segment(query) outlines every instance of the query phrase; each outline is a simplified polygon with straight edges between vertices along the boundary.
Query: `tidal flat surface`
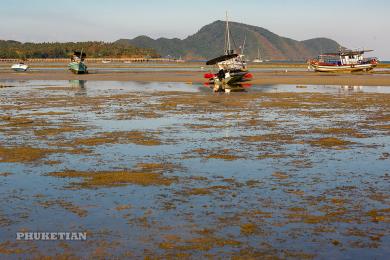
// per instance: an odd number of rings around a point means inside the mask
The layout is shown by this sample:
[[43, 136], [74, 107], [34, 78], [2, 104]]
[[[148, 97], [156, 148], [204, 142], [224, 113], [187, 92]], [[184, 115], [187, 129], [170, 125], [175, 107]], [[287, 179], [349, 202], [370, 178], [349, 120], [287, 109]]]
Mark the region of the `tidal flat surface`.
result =
[[[238, 93], [215, 93], [206, 86], [177, 83], [154, 83], [77, 81], [1, 81], [0, 94], [0, 256], [8, 258], [33, 257], [89, 257], [180, 258], [229, 257], [287, 259], [385, 259], [390, 253], [390, 87], [308, 86], [284, 85], [252, 86]], [[16, 232], [88, 232], [88, 241], [16, 241]]]

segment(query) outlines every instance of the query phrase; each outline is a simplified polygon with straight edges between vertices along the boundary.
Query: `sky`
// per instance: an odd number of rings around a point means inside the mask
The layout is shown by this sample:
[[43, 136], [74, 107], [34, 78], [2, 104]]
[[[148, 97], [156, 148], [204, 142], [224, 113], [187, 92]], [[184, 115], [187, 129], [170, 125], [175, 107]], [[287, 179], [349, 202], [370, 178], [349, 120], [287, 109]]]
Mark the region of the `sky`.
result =
[[97, 0], [0, 0], [0, 39], [26, 42], [83, 41], [91, 40], [106, 41], [114, 41], [121, 38], [131, 38], [141, 35], [147, 35], [153, 38], [165, 37], [170, 38], [183, 38], [195, 33], [203, 26], [217, 20], [224, 20], [226, 10], [231, 20], [265, 28], [279, 35], [297, 40], [303, 40], [319, 37], [327, 37], [335, 40], [343, 46], [351, 48], [358, 48], [375, 49], [373, 55], [378, 57], [382, 60], [390, 60], [390, 0], [311, 0], [206, 0], [117, 0], [113, 1]]

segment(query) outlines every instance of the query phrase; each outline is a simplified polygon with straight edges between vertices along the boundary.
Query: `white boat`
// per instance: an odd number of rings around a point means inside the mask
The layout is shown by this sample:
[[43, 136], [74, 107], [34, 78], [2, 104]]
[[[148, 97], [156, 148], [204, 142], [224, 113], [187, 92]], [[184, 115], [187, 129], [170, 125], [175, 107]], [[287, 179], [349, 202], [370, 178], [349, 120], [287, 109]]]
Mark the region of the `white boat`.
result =
[[313, 70], [317, 72], [343, 72], [366, 71], [371, 71], [376, 67], [379, 62], [377, 58], [364, 58], [363, 55], [365, 52], [369, 52], [373, 50], [341, 50], [336, 53], [327, 53], [319, 55], [316, 59], [309, 60], [308, 63], [309, 64], [308, 69]]
[[104, 64], [111, 63], [111, 60], [102, 60], [103, 65]]
[[175, 62], [179, 63], [183, 63], [186, 61], [183, 59], [182, 58], [180, 55], [179, 59], [175, 59]]
[[17, 71], [28, 71], [26, 70], [30, 67], [29, 66], [21, 62], [22, 63], [13, 64], [11, 67], [12, 70]]
[[258, 48], [258, 54], [257, 58], [252, 61], [254, 63], [262, 63], [263, 61], [260, 57], [260, 51]]

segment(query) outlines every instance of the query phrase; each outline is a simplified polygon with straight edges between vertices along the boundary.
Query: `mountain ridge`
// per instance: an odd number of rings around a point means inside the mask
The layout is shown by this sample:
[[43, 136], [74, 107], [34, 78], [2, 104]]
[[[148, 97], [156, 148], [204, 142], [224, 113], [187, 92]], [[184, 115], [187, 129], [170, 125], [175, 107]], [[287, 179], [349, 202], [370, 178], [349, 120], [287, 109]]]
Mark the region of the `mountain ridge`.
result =
[[[246, 36], [246, 44], [244, 52], [249, 58], [253, 59], [257, 57], [257, 50], [260, 50], [261, 59], [278, 60], [294, 60], [292, 61], [304, 60], [317, 55], [323, 52], [330, 52], [337, 51], [340, 46], [337, 42], [331, 39], [323, 37], [314, 38], [302, 41], [298, 41], [293, 39], [276, 34], [267, 29], [257, 26], [234, 22], [229, 22], [230, 29], [233, 36], [235, 48], [239, 49]], [[218, 20], [200, 28], [195, 34], [190, 35], [183, 39], [161, 37], [154, 39], [145, 35], [141, 35], [131, 39], [120, 39], [116, 42], [132, 45], [141, 48], [150, 48], [155, 49], [161, 56], [183, 57], [187, 59], [209, 59], [222, 54], [224, 45], [225, 21]]]

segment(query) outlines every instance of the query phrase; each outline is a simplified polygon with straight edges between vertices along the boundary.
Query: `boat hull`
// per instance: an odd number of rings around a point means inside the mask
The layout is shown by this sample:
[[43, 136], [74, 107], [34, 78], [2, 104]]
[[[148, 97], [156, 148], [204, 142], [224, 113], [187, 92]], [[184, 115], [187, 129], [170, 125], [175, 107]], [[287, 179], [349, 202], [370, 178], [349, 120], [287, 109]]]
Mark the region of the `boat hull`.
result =
[[376, 64], [366, 64], [346, 65], [336, 65], [334, 66], [324, 65], [310, 64], [310, 69], [311, 69], [318, 72], [350, 72], [365, 71], [369, 71], [373, 70], [376, 66]]
[[210, 83], [213, 84], [225, 84], [229, 85], [234, 84], [245, 82], [250, 80], [250, 79], [245, 77], [247, 76], [245, 75], [250, 74], [246, 71], [240, 71], [236, 72], [230, 72], [225, 75], [225, 78], [219, 79], [218, 76], [214, 76], [213, 78], [210, 78]]
[[15, 64], [11, 66], [11, 69], [18, 72], [23, 72], [27, 71], [28, 67], [28, 65], [22, 64]]
[[80, 62], [72, 62], [68, 64], [68, 66], [69, 70], [73, 72], [75, 74], [87, 74], [88, 72], [87, 67], [84, 63]]

